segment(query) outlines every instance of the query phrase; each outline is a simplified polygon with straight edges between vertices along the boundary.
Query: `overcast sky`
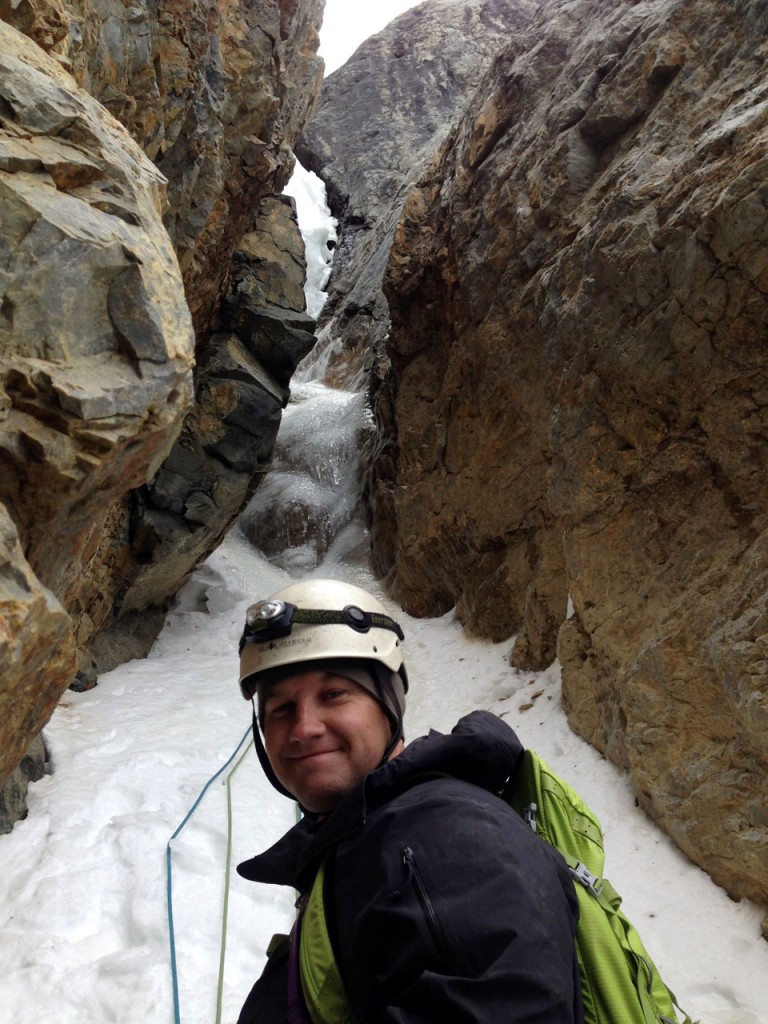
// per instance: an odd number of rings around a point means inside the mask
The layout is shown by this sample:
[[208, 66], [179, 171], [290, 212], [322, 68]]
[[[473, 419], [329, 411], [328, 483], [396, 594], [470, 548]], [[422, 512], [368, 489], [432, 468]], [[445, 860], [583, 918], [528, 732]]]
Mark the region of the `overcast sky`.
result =
[[326, 75], [346, 62], [363, 40], [379, 31], [402, 12], [418, 5], [418, 0], [347, 0], [326, 0], [324, 17], [320, 35], [320, 54], [326, 62]]

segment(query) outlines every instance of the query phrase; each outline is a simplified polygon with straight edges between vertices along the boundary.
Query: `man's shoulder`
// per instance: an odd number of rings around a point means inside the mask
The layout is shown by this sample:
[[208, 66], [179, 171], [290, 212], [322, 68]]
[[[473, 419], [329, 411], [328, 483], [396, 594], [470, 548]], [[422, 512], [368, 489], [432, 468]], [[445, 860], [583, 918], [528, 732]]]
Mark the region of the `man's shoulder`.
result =
[[448, 772], [427, 771], [415, 773], [404, 780], [402, 786], [394, 790], [388, 802], [399, 807], [412, 805], [424, 808], [434, 804], [439, 805], [446, 801], [451, 803], [490, 806], [500, 809], [504, 808], [513, 813], [512, 808], [495, 793], [490, 791], [487, 787]]
[[449, 832], [456, 835], [462, 832], [473, 832], [479, 819], [496, 827], [516, 833], [518, 829], [529, 831], [513, 808], [495, 793], [480, 785], [447, 773], [425, 772], [412, 775], [370, 814], [369, 824], [375, 826], [379, 820], [384, 828], [391, 827], [393, 821], [397, 821], [397, 831], [407, 828], [427, 834], [432, 831]]
[[502, 720], [487, 712], [477, 711], [462, 718], [449, 734], [444, 734], [433, 730], [411, 742], [403, 752], [369, 777], [368, 790], [375, 803], [378, 798], [387, 799], [390, 793], [400, 793], [427, 779], [442, 777], [466, 782], [494, 793], [499, 791], [507, 779], [514, 771], [523, 752], [523, 747], [515, 733]]
[[461, 876], [470, 884], [477, 884], [479, 875], [489, 874], [515, 887], [523, 877], [546, 886], [555, 885], [573, 895], [573, 888], [565, 863], [555, 850], [536, 836], [518, 813], [500, 796], [466, 780], [445, 774], [412, 778], [410, 786], [394, 794], [367, 817], [363, 829], [342, 841], [340, 862], [346, 871], [351, 859], [367, 875], [378, 870], [395, 877], [407, 850], [429, 867], [427, 873], [442, 884], [445, 874]]

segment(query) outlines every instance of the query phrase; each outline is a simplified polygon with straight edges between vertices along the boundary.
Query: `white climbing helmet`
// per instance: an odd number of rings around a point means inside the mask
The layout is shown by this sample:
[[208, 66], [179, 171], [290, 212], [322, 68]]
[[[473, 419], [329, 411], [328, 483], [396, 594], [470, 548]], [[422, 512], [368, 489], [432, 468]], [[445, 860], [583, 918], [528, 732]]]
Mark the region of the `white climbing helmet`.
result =
[[259, 685], [273, 676], [273, 671], [310, 662], [350, 659], [376, 663], [400, 677], [403, 695], [408, 688], [402, 645], [404, 637], [399, 624], [387, 614], [383, 606], [365, 590], [343, 582], [323, 579], [311, 579], [292, 584], [266, 600], [251, 605], [247, 610], [245, 627], [240, 643], [240, 685], [244, 697], [251, 700]]

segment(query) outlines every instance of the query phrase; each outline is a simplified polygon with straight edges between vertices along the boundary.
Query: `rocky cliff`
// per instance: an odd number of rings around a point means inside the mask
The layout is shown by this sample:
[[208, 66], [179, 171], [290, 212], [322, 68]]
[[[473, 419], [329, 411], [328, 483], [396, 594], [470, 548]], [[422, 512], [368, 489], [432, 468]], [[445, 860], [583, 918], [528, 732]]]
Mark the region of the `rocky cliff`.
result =
[[406, 196], [468, 102], [496, 52], [516, 34], [538, 6], [539, 0], [430, 0], [408, 11], [361, 45], [346, 64], [325, 79], [318, 105], [296, 148], [300, 161], [325, 181], [330, 209], [339, 222], [339, 238], [325, 306], [318, 323], [337, 351], [331, 361], [330, 377], [355, 377], [361, 365], [387, 334], [390, 316], [382, 292], [382, 280], [395, 229]]
[[16, 764], [74, 674], [78, 637], [100, 613], [101, 599], [88, 578], [102, 534], [111, 528], [120, 496], [146, 480], [166, 456], [190, 401], [193, 335], [174, 252], [160, 219], [164, 179], [118, 124], [37, 46], [0, 21], [0, 117], [3, 121], [0, 176], [3, 259], [1, 337], [2, 409], [0, 508], [3, 523], [2, 744], [3, 772]]
[[[468, 629], [500, 641], [515, 635], [514, 663], [535, 669], [561, 657], [564, 700], [574, 726], [629, 773], [642, 806], [730, 893], [767, 903], [768, 508], [763, 481], [766, 459], [766, 115], [764, 79], [768, 17], [760, 0], [547, 1], [428, 4], [432, 27], [460, 12], [473, 29], [453, 51], [453, 27], [429, 51], [411, 14], [346, 72], [363, 130], [357, 156], [340, 168], [309, 129], [303, 153], [314, 153], [346, 232], [329, 315], [351, 347], [390, 340], [377, 354], [371, 387], [378, 428], [368, 479], [374, 561], [409, 612], [428, 615], [456, 606]], [[146, 649], [178, 584], [234, 519], [267, 465], [293, 367], [315, 341], [301, 296], [302, 258], [291, 206], [277, 196], [290, 172], [291, 151], [320, 85], [316, 30], [323, 1], [90, 5], [83, 0], [0, 0], [0, 284], [0, 777], [20, 765], [7, 795], [14, 809], [42, 754], [23, 755], [76, 671], [87, 686], [97, 670]], [[425, 159], [467, 99], [497, 42], [506, 42], [434, 160]], [[341, 116], [326, 146], [343, 151], [358, 128]], [[382, 302], [379, 266], [397, 224]], [[407, 107], [413, 131], [394, 113]]]
[[253, 205], [264, 195], [281, 191], [290, 173], [293, 146], [316, 99], [322, 77], [322, 63], [316, 56], [324, 0], [256, 0], [252, 3], [211, 0], [179, 0], [159, 6], [149, 2], [93, 4], [90, 0], [0, 0], [0, 17], [50, 52], [81, 86], [123, 124], [168, 180], [164, 219], [180, 263], [197, 336], [203, 339], [210, 330], [227, 280], [229, 260], [238, 240], [252, 225]]
[[[18, 762], [77, 671], [79, 686], [91, 685], [97, 671], [148, 649], [168, 601], [197, 562], [211, 551], [247, 501], [270, 457], [292, 369], [314, 342], [313, 324], [303, 312], [303, 250], [291, 206], [278, 197], [292, 169], [292, 148], [319, 90], [323, 66], [316, 56], [322, 0], [219, 4], [190, 0], [171, 5], [34, 2], [0, 5], [0, 216], [3, 232], [0, 374], [0, 530], [2, 537], [0, 660], [0, 782]], [[31, 770], [27, 764], [11, 787], [11, 802]]]
[[768, 14], [759, 1], [669, 0], [650, 3], [560, 0], [544, 4], [527, 32], [500, 53], [467, 112], [408, 198], [398, 227], [385, 287], [391, 313], [390, 374], [375, 396], [383, 450], [371, 485], [377, 562], [408, 611], [436, 615], [455, 603], [469, 630], [499, 640], [517, 633], [512, 660], [536, 668], [560, 654], [564, 699], [573, 726], [630, 774], [638, 799], [685, 851], [733, 895], [768, 903], [768, 572], [766, 274], [768, 120], [764, 77]]

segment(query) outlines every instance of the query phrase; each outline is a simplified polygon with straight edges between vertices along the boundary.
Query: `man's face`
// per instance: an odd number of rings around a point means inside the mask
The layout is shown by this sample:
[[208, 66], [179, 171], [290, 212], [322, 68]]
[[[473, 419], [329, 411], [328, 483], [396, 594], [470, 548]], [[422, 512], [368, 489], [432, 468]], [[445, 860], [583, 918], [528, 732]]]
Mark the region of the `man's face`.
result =
[[391, 737], [390, 724], [380, 705], [366, 690], [347, 678], [323, 671], [309, 671], [284, 679], [270, 688], [265, 695], [263, 723], [267, 755], [278, 780], [309, 811], [319, 814], [330, 812], [363, 777], [379, 765]]

